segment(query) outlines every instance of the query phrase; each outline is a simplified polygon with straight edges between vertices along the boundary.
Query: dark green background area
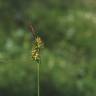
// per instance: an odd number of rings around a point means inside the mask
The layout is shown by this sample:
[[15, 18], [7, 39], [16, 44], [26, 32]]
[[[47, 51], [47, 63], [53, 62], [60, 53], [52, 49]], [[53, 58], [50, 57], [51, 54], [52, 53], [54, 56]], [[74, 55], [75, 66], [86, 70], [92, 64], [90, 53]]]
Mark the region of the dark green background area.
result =
[[31, 32], [27, 29], [26, 22], [32, 22], [35, 26], [39, 34], [42, 38], [45, 44], [44, 48], [41, 51], [40, 77], [40, 96], [96, 96], [96, 11], [96, 0], [0, 0], [0, 96], [37, 96], [37, 66], [36, 62], [32, 61], [31, 55], [32, 43], [33, 41]]

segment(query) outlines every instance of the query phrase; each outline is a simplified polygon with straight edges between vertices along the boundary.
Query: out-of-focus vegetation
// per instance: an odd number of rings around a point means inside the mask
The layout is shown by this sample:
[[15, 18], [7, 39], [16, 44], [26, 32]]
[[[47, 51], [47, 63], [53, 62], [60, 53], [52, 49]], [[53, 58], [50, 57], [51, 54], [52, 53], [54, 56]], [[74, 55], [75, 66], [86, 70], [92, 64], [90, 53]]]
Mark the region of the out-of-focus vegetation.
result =
[[96, 5], [96, 0], [0, 0], [0, 96], [37, 96], [37, 65], [32, 61], [31, 54], [32, 41], [31, 34], [26, 27], [21, 24], [17, 23], [19, 17], [19, 20], [23, 18], [23, 20], [32, 22], [37, 28], [37, 30], [43, 39], [45, 43], [45, 47], [46, 48], [42, 49], [41, 56], [40, 73], [40, 96], [92, 96], [96, 96], [96, 11], [95, 13]]

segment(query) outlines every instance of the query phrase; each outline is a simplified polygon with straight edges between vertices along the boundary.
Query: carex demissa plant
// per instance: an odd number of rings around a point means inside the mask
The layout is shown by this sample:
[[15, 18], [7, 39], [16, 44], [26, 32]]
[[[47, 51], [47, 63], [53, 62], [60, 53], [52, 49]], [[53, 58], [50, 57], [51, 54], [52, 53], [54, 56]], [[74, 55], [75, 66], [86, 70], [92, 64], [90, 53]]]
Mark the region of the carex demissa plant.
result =
[[32, 59], [34, 62], [35, 60], [38, 65], [37, 66], [37, 82], [38, 80], [37, 85], [38, 90], [37, 89], [38, 93], [37, 92], [38, 96], [40, 96], [40, 92], [39, 91], [40, 91], [40, 87], [39, 80], [40, 79], [39, 76], [39, 64], [41, 63], [40, 52], [42, 47], [43, 49], [44, 44], [41, 38], [38, 34], [38, 33], [35, 29], [32, 24], [29, 24], [28, 29], [29, 27], [30, 32], [32, 32], [33, 41], [32, 44]]

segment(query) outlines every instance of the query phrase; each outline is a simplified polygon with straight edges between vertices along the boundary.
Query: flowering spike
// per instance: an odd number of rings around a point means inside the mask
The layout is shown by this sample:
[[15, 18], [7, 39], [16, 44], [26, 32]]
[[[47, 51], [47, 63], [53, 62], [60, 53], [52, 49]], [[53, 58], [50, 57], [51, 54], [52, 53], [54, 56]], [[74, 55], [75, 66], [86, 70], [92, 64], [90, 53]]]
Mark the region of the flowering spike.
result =
[[37, 61], [35, 62], [40, 63], [41, 59], [40, 58], [40, 50], [43, 46], [43, 43], [41, 37], [39, 37], [37, 33], [39, 32], [36, 32], [34, 26], [33, 28], [32, 24], [29, 24], [29, 27], [28, 27], [30, 31], [31, 31], [34, 38], [34, 41], [32, 45], [32, 60]]

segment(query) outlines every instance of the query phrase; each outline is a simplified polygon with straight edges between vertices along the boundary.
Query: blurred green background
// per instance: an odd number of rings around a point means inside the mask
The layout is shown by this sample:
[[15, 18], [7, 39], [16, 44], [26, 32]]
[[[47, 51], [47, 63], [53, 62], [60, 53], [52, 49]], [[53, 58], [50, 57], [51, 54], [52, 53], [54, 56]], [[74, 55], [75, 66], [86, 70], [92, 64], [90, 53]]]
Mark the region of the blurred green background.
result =
[[0, 96], [37, 96], [37, 66], [36, 62], [33, 62], [31, 57], [32, 39], [32, 35], [22, 23], [18, 21], [22, 20], [32, 22], [35, 26], [40, 35], [43, 39], [45, 46], [42, 50], [41, 54], [41, 58], [40, 71], [40, 96], [96, 96], [96, 1], [94, 0], [0, 0]]

